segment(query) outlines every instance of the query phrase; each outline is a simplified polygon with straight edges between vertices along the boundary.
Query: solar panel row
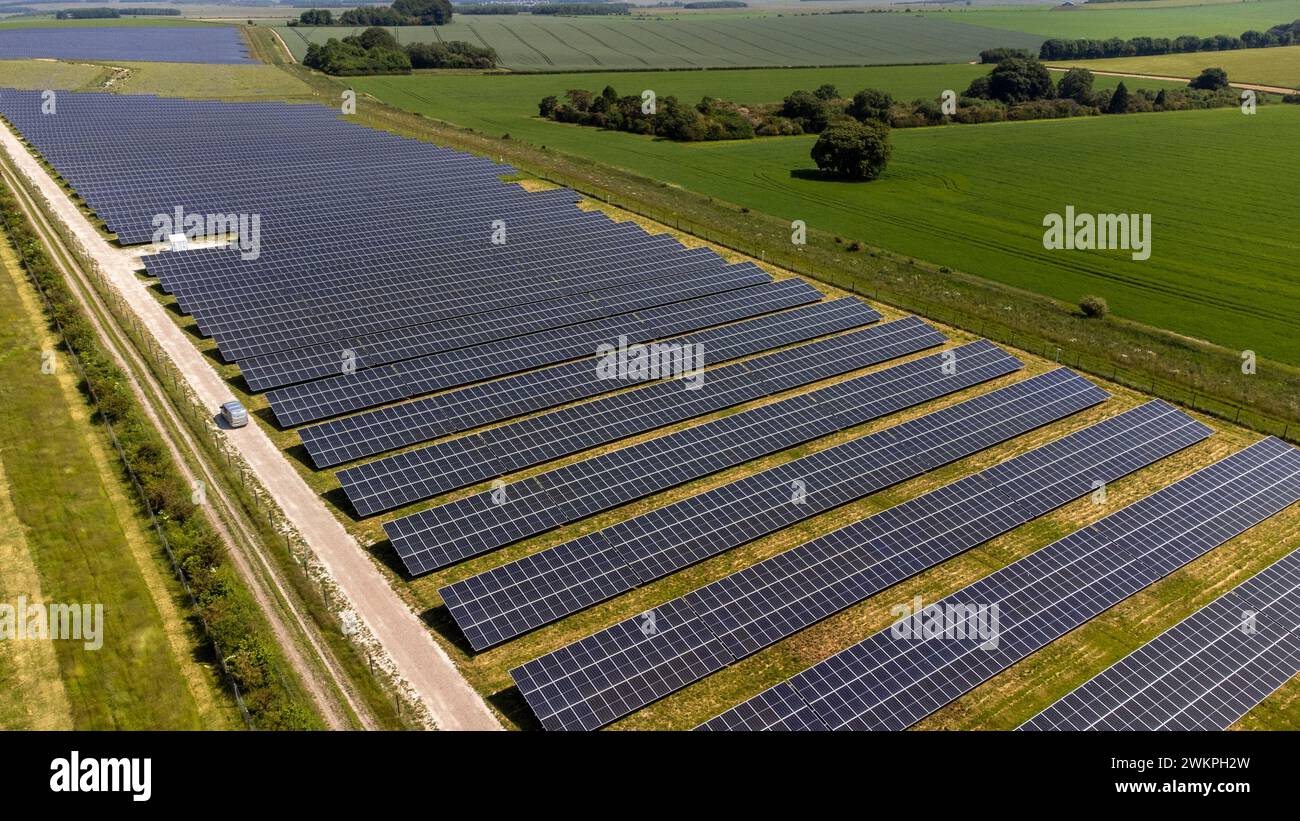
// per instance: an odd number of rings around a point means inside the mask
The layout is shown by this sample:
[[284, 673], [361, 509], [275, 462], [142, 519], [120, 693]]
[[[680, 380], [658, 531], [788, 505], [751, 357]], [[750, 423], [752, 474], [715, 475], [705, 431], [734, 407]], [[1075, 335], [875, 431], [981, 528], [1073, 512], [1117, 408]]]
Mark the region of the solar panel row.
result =
[[668, 380], [556, 410], [474, 434], [376, 460], [338, 472], [339, 482], [359, 515], [369, 515], [667, 425], [944, 343], [947, 338], [919, 319], [908, 318], [769, 353], [707, 371], [701, 383]]
[[1300, 552], [1298, 548], [1199, 610], [1089, 680], [1021, 726], [1020, 730], [1225, 730], [1300, 671]]
[[[995, 346], [980, 346], [964, 352], [967, 365], [954, 374], [944, 374], [944, 354], [911, 362], [888, 371], [749, 410], [569, 465], [496, 489], [383, 524], [397, 552], [410, 569], [423, 572], [467, 558], [639, 498], [922, 402], [1015, 371], [1022, 364]], [[674, 524], [685, 527], [690, 518], [679, 519], [684, 503], [616, 526], [625, 550], [640, 537], [631, 531], [649, 517], [666, 518], [665, 531]], [[834, 470], [835, 456], [852, 453], [851, 443], [831, 453], [808, 458], [827, 462], [826, 471]], [[820, 499], [835, 491], [816, 487], [812, 477], [796, 475]], [[920, 437], [925, 433], [913, 424], [906, 432]], [[790, 492], [783, 488], [781, 506]], [[810, 463], [801, 461], [791, 472]]]
[[[582, 399], [652, 380], [630, 370], [617, 379], [605, 378], [597, 368], [597, 357], [556, 365], [334, 420], [301, 429], [298, 434], [317, 467], [330, 466]], [[681, 350], [699, 350], [708, 365], [876, 322], [880, 315], [856, 299], [844, 298], [690, 334], [673, 340]]]
[[[515, 679], [546, 727], [594, 729], [672, 691], [656, 686], [659, 681], [692, 681], [781, 640], [890, 586], [1092, 491], [1096, 483], [1113, 481], [1208, 436], [1209, 430], [1175, 409], [1158, 402], [1126, 412], [738, 571], [672, 601], [672, 613], [693, 613], [690, 633], [709, 637], [709, 650], [687, 659], [664, 648], [678, 639], [675, 635], [634, 629], [646, 621], [645, 613], [520, 668]], [[585, 659], [581, 669], [566, 662], [571, 655]], [[594, 648], [615, 648], [613, 656], [599, 656]], [[700, 658], [722, 659], [718, 666], [701, 664]], [[777, 703], [786, 703], [782, 693], [775, 693]], [[656, 622], [659, 608], [647, 611]], [[817, 724], [801, 711], [804, 723]]]
[[586, 321], [771, 282], [771, 276], [750, 265], [727, 267], [715, 273], [687, 278], [672, 276], [642, 282], [632, 286], [621, 286], [430, 323], [418, 324], [362, 336], [341, 338], [330, 343], [244, 359], [240, 363], [241, 373], [254, 392], [340, 374], [343, 363], [351, 360], [358, 370], [418, 357], [524, 335]]
[[789, 280], [711, 295], [497, 341], [336, 376], [272, 391], [266, 395], [279, 424], [288, 427], [369, 407], [591, 355], [603, 345], [636, 344], [819, 301], [823, 294], [801, 280]]
[[1203, 469], [968, 586], [792, 678], [748, 707], [735, 708], [703, 725], [711, 729], [747, 729], [750, 719], [785, 727], [782, 710], [793, 705], [790, 724], [812, 725], [799, 699], [831, 730], [903, 729], [1126, 598], [1300, 500], [1300, 451], [1271, 437]]
[[[1097, 481], [1111, 481], [1207, 436], [1210, 431], [1164, 403], [1151, 403], [805, 544], [725, 578], [686, 596], [689, 605], [738, 659], [879, 590], [1036, 517], [1091, 490]], [[583, 596], [583, 583], [575, 581], [575, 571], [546, 556], [537, 557], [548, 561], [543, 571], [525, 566], [532, 557], [447, 587], [442, 592], [450, 610], [476, 650], [572, 612], [570, 602]], [[654, 580], [640, 575], [641, 584]]]

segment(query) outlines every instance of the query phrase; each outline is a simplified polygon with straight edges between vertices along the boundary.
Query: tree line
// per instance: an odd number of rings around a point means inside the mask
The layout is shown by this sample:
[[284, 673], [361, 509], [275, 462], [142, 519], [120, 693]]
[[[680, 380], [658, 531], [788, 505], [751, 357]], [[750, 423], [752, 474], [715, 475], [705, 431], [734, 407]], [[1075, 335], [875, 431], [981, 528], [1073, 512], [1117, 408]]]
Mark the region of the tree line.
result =
[[1041, 44], [1039, 59], [1055, 61], [1064, 60], [1157, 55], [1161, 54], [1249, 49], [1300, 44], [1300, 20], [1290, 23], [1280, 24], [1262, 32], [1255, 30], [1247, 31], [1236, 37], [1222, 34], [1206, 37], [1187, 35], [1174, 38], [1154, 37], [1136, 37], [1125, 40], [1117, 37], [1104, 40], [1090, 39], [1050, 39]]
[[444, 25], [452, 21], [453, 9], [449, 0], [396, 0], [391, 6], [360, 6], [343, 12], [337, 19], [328, 8], [312, 8], [301, 13], [298, 21], [290, 21], [289, 26], [329, 26], [333, 25], [362, 26]]
[[495, 50], [460, 41], [417, 43], [401, 46], [389, 30], [375, 26], [365, 29], [361, 34], [341, 38], [329, 38], [325, 44], [310, 43], [302, 64], [328, 74], [339, 76], [386, 74], [409, 74], [413, 69], [428, 68], [490, 68], [496, 65], [498, 59]]

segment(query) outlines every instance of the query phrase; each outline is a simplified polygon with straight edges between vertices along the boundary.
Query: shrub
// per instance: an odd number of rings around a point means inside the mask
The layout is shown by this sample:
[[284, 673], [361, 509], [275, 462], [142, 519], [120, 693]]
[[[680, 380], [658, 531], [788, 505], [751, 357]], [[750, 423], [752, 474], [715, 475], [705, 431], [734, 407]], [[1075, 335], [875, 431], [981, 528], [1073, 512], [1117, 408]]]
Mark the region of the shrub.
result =
[[1229, 88], [1229, 80], [1226, 71], [1221, 68], [1211, 67], [1203, 70], [1198, 77], [1194, 78], [1189, 84], [1190, 88], [1195, 89], [1216, 91]]
[[847, 179], [860, 180], [874, 180], [882, 173], [887, 164], [891, 151], [888, 126], [875, 122], [860, 123], [853, 121], [842, 121], [827, 127], [811, 151], [811, 156], [819, 169]]
[[1084, 316], [1091, 319], [1101, 319], [1106, 317], [1109, 312], [1109, 307], [1105, 299], [1099, 296], [1093, 295], [1089, 295], [1082, 298], [1079, 303], [1079, 307]]
[[847, 109], [847, 113], [860, 121], [871, 119], [883, 122], [888, 122], [890, 109], [894, 102], [892, 96], [887, 92], [869, 88], [864, 88], [856, 93]]

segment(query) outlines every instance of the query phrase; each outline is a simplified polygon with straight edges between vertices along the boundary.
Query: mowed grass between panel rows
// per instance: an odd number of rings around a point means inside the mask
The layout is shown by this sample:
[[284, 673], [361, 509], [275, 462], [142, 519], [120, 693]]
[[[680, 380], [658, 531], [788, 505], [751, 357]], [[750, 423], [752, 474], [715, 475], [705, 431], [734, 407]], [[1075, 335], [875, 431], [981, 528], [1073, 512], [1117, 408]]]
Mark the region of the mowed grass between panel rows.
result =
[[[400, 42], [463, 41], [495, 49], [504, 68], [529, 71], [843, 65], [968, 62], [983, 49], [998, 46], [1037, 49], [1044, 37], [903, 14], [781, 16], [703, 16], [679, 21], [624, 17], [480, 16], [459, 15], [448, 25], [433, 27], [399, 27], [392, 29]], [[321, 43], [361, 32], [361, 27], [285, 27], [275, 29], [300, 62], [310, 42]]]
[[[744, 72], [549, 77], [431, 76], [357, 78], [352, 85], [391, 104], [432, 117], [630, 170], [636, 174], [770, 214], [1072, 303], [1089, 292], [1103, 295], [1116, 315], [1289, 363], [1300, 363], [1293, 319], [1300, 307], [1300, 274], [1294, 266], [1293, 226], [1300, 213], [1292, 199], [1276, 195], [1300, 187], [1300, 170], [1284, 160], [1300, 126], [1300, 106], [1262, 104], [1253, 117], [1232, 109], [894, 130], [891, 164], [880, 180], [866, 184], [829, 181], [818, 176], [809, 155], [815, 136], [688, 144], [546, 121], [536, 116], [537, 99], [576, 86], [598, 91], [608, 81], [622, 93], [678, 93], [690, 103], [701, 93], [751, 103], [830, 81], [846, 94], [867, 85], [893, 90], [898, 97], [937, 97], [943, 88], [959, 89], [984, 70], [975, 66], [771, 72], [757, 79]], [[1064, 213], [1068, 205], [1080, 213], [1151, 214], [1151, 258], [1136, 262], [1129, 251], [1050, 250], [1043, 247], [1044, 216]], [[1278, 158], [1265, 172], [1247, 158]], [[1130, 87], [1169, 86], [1155, 81], [1130, 81]], [[1098, 78], [1099, 86], [1114, 85], [1116, 78]]]

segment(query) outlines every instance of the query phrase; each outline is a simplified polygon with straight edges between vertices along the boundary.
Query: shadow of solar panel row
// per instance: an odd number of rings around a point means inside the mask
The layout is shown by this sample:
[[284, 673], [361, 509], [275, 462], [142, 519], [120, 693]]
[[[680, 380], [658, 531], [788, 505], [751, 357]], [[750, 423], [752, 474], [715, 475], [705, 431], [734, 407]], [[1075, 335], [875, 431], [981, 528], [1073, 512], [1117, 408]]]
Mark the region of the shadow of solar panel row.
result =
[[1205, 606], [1094, 677], [1022, 725], [1019, 730], [1201, 730], [1226, 730], [1300, 671], [1300, 553], [1297, 549]]
[[[628, 387], [646, 379], [604, 379], [597, 370], [598, 360], [593, 357], [461, 388], [438, 395], [373, 410], [300, 429], [299, 436], [317, 467], [325, 467], [409, 445]], [[876, 322], [880, 315], [851, 297], [789, 310], [777, 315], [752, 319], [672, 339], [672, 343], [700, 345], [705, 363], [712, 364]]]
[[[1228, 457], [1038, 551], [927, 607], [920, 618], [944, 628], [935, 636], [915, 640], [895, 625], [789, 679], [788, 684], [831, 730], [902, 730], [1104, 611], [1300, 500], [1300, 452], [1272, 437]], [[789, 695], [767, 697], [765, 710]], [[916, 628], [914, 615], [899, 622]]]
[[[600, 455], [511, 484], [506, 488], [482, 493], [383, 524], [397, 553], [412, 572], [431, 570], [675, 486], [817, 438], [889, 412], [1014, 371], [1021, 363], [992, 346], [980, 356], [984, 362], [957, 376], [937, 379], [941, 357], [929, 357], [875, 374], [755, 408]], [[634, 520], [605, 535], [607, 539], [636, 526]], [[863, 393], [869, 383], [874, 395]]]
[[[690, 594], [686, 600], [737, 660], [896, 582], [1034, 518], [1092, 489], [1093, 480], [1110, 481], [1208, 436], [1209, 430], [1167, 406], [1153, 405], [1134, 410], [773, 557]], [[609, 569], [590, 563], [575, 570], [552, 559], [539, 572], [528, 572], [528, 558], [445, 588], [444, 600], [476, 650], [498, 642], [594, 603], [585, 588], [592, 585], [607, 597], [620, 591], [608, 587]]]
[[388, 457], [338, 472], [340, 483], [357, 513], [366, 516], [657, 428], [942, 344], [947, 338], [919, 319], [912, 317], [757, 356], [750, 360], [709, 370], [700, 383], [673, 379], [563, 408], [474, 434]]
[[240, 360], [241, 374], [254, 390], [259, 391], [338, 374], [348, 352], [355, 358], [355, 367], [362, 369], [513, 337], [773, 281], [769, 275], [751, 266], [729, 266], [701, 276], [682, 276], [676, 272], [632, 285], [623, 285], [430, 323], [418, 324], [362, 336], [340, 338], [331, 343]]
[[591, 355], [603, 345], [634, 344], [816, 302], [822, 298], [821, 292], [799, 279], [788, 280], [720, 293], [465, 348], [282, 388], [266, 394], [279, 425], [288, 427], [441, 390]]
[[[634, 551], [618, 545], [632, 574], [648, 580], [908, 478], [923, 474], [934, 465], [915, 456], [946, 449], [938, 459], [946, 461], [968, 455], [1105, 400], [1108, 395], [1083, 378], [1061, 369], [738, 481], [700, 495], [693, 507], [705, 516], [700, 528], [713, 536], [704, 550], [683, 551], [690, 537], [680, 531], [639, 546], [640, 553], [656, 559], [647, 565]], [[562, 648], [510, 671], [526, 700], [547, 729], [595, 729], [730, 663], [735, 657], [689, 598], [681, 598]], [[650, 554], [666, 546], [679, 556], [674, 568]], [[809, 490], [793, 496], [790, 483], [806, 475]], [[1014, 421], [1010, 426], [999, 421], [1004, 414]], [[814, 461], [824, 455], [840, 458]]]
[[13, 28], [0, 29], [0, 59], [123, 60], [127, 61], [226, 64], [242, 64], [255, 63], [238, 28], [233, 26], [139, 27], [120, 26], [83, 27]]

